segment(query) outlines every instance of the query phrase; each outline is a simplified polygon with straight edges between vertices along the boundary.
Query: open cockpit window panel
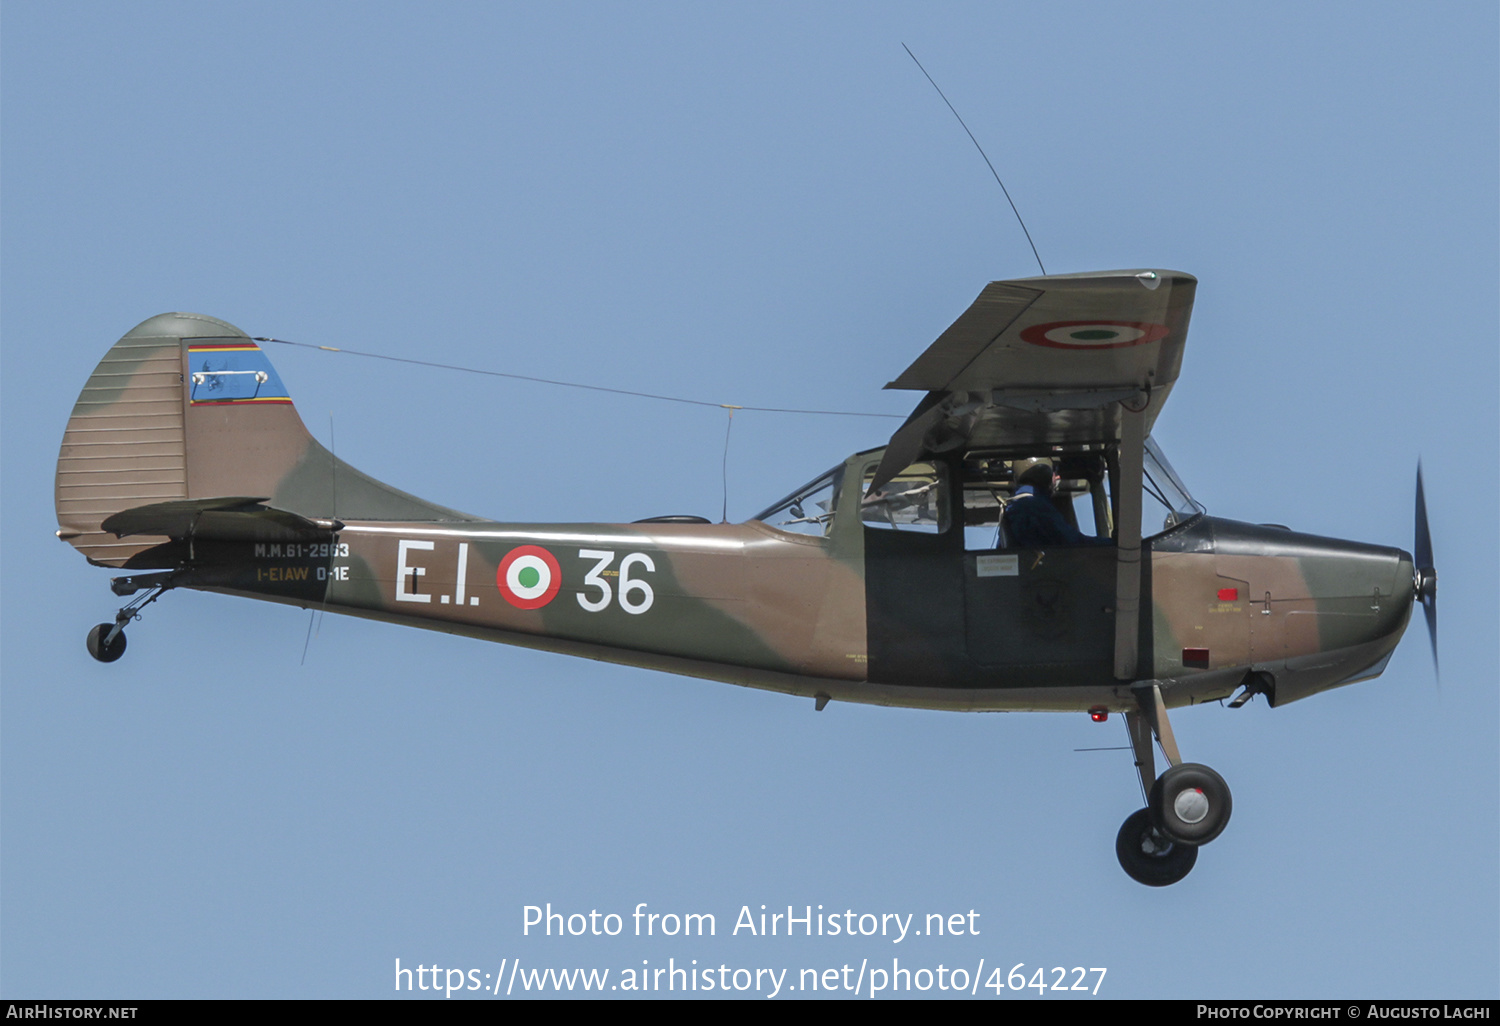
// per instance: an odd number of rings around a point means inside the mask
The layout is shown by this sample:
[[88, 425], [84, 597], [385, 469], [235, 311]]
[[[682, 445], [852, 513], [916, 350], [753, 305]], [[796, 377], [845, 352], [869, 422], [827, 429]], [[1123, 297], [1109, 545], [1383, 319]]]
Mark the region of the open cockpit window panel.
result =
[[948, 474], [943, 463], [913, 463], [871, 495], [868, 489], [875, 476], [877, 465], [873, 463], [866, 468], [862, 485], [861, 519], [866, 527], [933, 534], [945, 532], [949, 524]]
[[965, 549], [969, 551], [990, 551], [1018, 547], [1005, 530], [1005, 510], [1015, 499], [1017, 490], [1024, 482], [1022, 476], [1031, 468], [1046, 463], [1058, 479], [1050, 501], [1068, 526], [1088, 538], [1110, 539], [1113, 525], [1104, 445], [1051, 446], [1024, 451], [970, 452], [961, 463]]
[[994, 550], [1003, 547], [999, 532], [1003, 511], [1013, 492], [1015, 477], [1009, 460], [979, 457], [965, 458], [961, 466], [962, 482], [962, 515], [965, 549], [972, 551]]
[[[1153, 537], [1171, 530], [1206, 512], [1206, 508], [1192, 497], [1154, 439], [1147, 437], [1145, 444], [1143, 476], [1142, 535]], [[1158, 521], [1163, 525], [1158, 532], [1153, 528]]]
[[843, 465], [831, 470], [752, 518], [780, 530], [817, 537], [826, 536], [831, 529], [839, 491], [843, 477]]

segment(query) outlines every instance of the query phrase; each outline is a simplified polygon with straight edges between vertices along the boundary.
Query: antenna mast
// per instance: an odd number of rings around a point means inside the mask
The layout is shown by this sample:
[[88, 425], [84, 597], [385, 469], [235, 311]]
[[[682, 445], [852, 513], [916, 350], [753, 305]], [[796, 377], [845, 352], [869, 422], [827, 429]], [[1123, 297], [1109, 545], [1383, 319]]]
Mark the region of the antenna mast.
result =
[[938, 93], [970, 138], [986, 163], [1009, 203], [1031, 247], [1043, 276], [1047, 274], [1036, 247], [1013, 200], [988, 157], [966, 124], [941, 89], [904, 42], [903, 47]]

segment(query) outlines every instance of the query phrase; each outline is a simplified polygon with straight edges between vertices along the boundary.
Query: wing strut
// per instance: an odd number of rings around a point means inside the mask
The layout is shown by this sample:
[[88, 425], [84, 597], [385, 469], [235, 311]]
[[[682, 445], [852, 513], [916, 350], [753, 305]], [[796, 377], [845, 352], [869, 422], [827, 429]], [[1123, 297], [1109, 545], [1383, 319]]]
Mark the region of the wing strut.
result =
[[1143, 798], [1147, 798], [1156, 778], [1153, 742], [1153, 733], [1149, 723], [1139, 710], [1128, 710], [1125, 714], [1126, 724], [1141, 785]]
[[1117, 584], [1114, 676], [1119, 680], [1130, 681], [1138, 679], [1141, 586], [1141, 526], [1146, 402], [1134, 409], [1122, 402], [1121, 407], [1121, 440], [1119, 448], [1118, 517], [1116, 528], [1117, 550]]
[[1152, 744], [1153, 736], [1160, 746], [1170, 768], [1183, 763], [1172, 729], [1159, 683], [1152, 680], [1133, 685], [1131, 689], [1138, 708], [1126, 712], [1126, 722], [1143, 791], [1148, 797], [1156, 778]]

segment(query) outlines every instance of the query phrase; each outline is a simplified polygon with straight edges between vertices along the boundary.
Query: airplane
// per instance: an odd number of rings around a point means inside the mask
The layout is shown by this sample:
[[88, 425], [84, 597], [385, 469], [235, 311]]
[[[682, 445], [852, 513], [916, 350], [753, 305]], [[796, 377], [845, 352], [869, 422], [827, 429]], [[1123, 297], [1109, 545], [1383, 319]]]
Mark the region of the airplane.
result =
[[[130, 572], [111, 580], [115, 595], [135, 598], [86, 636], [89, 654], [108, 664], [126, 651], [124, 627], [166, 591], [183, 588], [261, 599], [758, 688], [811, 699], [939, 710], [1084, 712], [1098, 722], [1122, 713], [1145, 802], [1118, 831], [1115, 854], [1128, 876], [1151, 887], [1179, 882], [1230, 820], [1232, 793], [1218, 772], [1182, 758], [1167, 711], [1215, 701], [1236, 709], [1260, 694], [1273, 708], [1382, 673], [1419, 602], [1425, 610], [1436, 665], [1436, 576], [1418, 466], [1415, 553], [1209, 516], [1176, 474], [1150, 431], [1179, 375], [1197, 281], [1182, 271], [1128, 270], [996, 281], [888, 387], [926, 393], [885, 446], [854, 454], [741, 524], [673, 514], [620, 524], [498, 523], [437, 505], [377, 481], [338, 459], [307, 431], [260, 342], [226, 322], [197, 314], [163, 313], [133, 328], [107, 352], [85, 385], [64, 434], [56, 477], [57, 534], [94, 564]], [[1041, 541], [1018, 528], [1017, 508], [1043, 502], [1067, 529]], [[1155, 747], [1168, 766], [1157, 776]]]

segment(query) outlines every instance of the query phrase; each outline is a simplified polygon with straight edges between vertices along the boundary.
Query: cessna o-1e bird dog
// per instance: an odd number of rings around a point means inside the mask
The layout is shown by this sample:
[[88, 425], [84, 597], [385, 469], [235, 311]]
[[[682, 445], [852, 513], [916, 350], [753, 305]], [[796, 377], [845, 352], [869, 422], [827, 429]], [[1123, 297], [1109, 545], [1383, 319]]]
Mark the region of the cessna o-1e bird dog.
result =
[[[1424, 605], [1436, 652], [1436, 581], [1418, 471], [1415, 553], [1209, 517], [1179, 480], [1149, 432], [1179, 374], [1197, 280], [1183, 272], [1142, 270], [995, 281], [890, 387], [927, 393], [885, 447], [857, 453], [742, 524], [671, 515], [625, 524], [503, 524], [456, 512], [385, 485], [341, 462], [308, 433], [263, 349], [236, 327], [206, 316], [166, 313], [141, 323], [108, 351], [83, 389], [63, 438], [56, 479], [57, 533], [97, 565], [146, 572], [113, 578], [115, 594], [138, 597], [87, 635], [90, 654], [109, 663], [125, 652], [124, 626], [167, 589], [189, 588], [270, 600], [815, 698], [943, 710], [1042, 710], [1124, 714], [1146, 803], [1119, 830], [1116, 855], [1131, 878], [1157, 887], [1182, 879], [1230, 819], [1231, 791], [1213, 769], [1182, 761], [1167, 710], [1227, 698], [1232, 709], [1260, 693], [1273, 707], [1382, 673], [1417, 600]], [[1012, 514], [1025, 504], [1049, 503], [1053, 538], [1040, 540]], [[1040, 460], [1051, 466], [1055, 494], [1020, 486]], [[1156, 776], [1153, 739], [1170, 766]]]

